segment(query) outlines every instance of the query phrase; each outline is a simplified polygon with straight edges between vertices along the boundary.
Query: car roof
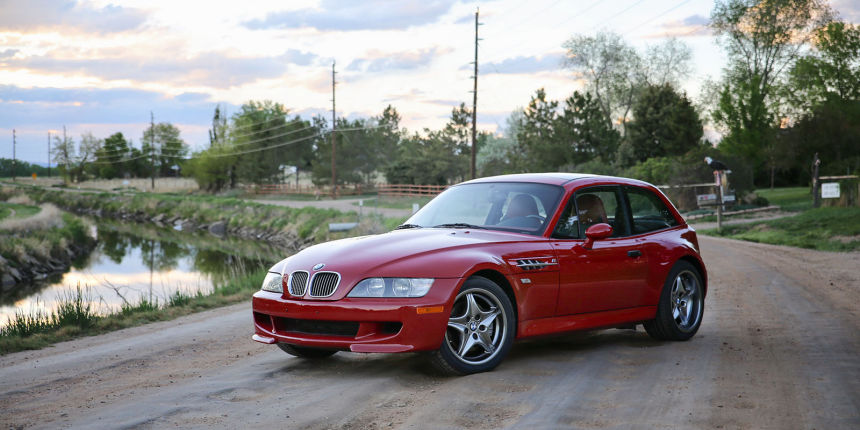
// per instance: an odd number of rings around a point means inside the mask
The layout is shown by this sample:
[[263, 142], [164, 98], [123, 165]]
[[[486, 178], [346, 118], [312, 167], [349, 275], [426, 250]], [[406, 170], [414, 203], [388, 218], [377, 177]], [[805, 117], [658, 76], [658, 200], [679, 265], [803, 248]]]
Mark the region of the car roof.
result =
[[581, 181], [592, 183], [616, 183], [636, 185], [651, 185], [645, 182], [633, 179], [619, 177], [596, 175], [580, 173], [574, 173], [554, 172], [552, 173], [534, 173], [514, 174], [494, 176], [479, 178], [465, 182], [463, 184], [476, 183], [501, 182], [527, 182], [563, 186], [575, 183]]

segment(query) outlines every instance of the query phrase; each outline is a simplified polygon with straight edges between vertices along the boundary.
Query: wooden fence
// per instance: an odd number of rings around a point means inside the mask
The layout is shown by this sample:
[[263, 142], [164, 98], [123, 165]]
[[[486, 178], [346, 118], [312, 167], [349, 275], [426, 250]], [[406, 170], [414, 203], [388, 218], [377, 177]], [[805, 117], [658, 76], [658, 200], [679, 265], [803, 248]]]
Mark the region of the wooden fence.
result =
[[383, 184], [376, 187], [379, 196], [390, 197], [409, 197], [430, 196], [434, 196], [445, 190], [449, 186], [445, 185], [423, 185], [401, 184]]

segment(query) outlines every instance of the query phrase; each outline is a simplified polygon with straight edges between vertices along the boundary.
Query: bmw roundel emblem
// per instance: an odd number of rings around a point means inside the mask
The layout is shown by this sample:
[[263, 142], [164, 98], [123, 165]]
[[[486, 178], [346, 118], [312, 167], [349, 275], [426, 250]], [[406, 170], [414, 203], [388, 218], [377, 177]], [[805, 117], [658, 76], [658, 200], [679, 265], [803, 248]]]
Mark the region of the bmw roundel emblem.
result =
[[315, 271], [317, 271], [322, 269], [326, 266], [325, 265], [324, 263], [319, 263], [312, 267], [312, 269]]

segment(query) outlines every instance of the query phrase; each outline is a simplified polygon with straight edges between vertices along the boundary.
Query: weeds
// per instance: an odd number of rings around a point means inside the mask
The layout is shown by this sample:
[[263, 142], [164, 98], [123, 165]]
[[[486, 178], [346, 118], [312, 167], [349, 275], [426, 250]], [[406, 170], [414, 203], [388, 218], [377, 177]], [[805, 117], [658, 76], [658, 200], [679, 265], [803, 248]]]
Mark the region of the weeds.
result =
[[0, 330], [0, 355], [23, 350], [41, 348], [50, 344], [83, 336], [96, 335], [149, 322], [168, 320], [199, 311], [236, 303], [247, 300], [252, 293], [258, 290], [267, 269], [263, 268], [246, 273], [237, 273], [226, 281], [216, 285], [211, 294], [196, 293], [190, 294], [177, 291], [167, 298], [163, 305], [157, 299], [151, 300], [144, 296], [135, 304], [125, 303], [117, 310], [103, 314], [96, 312], [89, 289], [78, 287], [62, 294], [58, 299], [58, 305], [55, 310], [49, 313], [39, 308], [25, 312], [17, 312]]

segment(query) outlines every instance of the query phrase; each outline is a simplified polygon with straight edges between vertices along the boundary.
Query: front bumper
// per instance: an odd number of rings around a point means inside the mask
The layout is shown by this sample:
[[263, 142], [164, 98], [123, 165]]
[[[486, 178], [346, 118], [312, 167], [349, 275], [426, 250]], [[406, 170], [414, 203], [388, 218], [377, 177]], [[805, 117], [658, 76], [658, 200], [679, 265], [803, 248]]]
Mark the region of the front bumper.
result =
[[346, 350], [357, 352], [399, 352], [433, 350], [440, 347], [447, 325], [454, 296], [452, 292], [457, 290], [461, 279], [436, 279], [433, 286], [426, 296], [419, 298], [346, 298], [334, 301], [314, 300], [299, 300], [284, 297], [279, 293], [259, 291], [253, 295], [252, 304], [255, 333], [253, 340], [270, 344], [278, 342], [311, 347]]

